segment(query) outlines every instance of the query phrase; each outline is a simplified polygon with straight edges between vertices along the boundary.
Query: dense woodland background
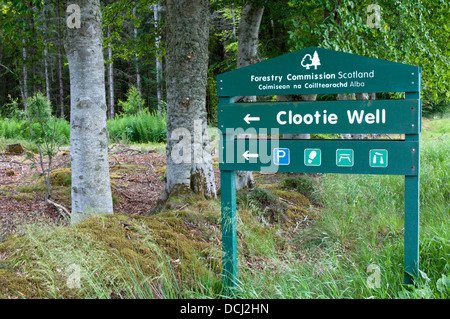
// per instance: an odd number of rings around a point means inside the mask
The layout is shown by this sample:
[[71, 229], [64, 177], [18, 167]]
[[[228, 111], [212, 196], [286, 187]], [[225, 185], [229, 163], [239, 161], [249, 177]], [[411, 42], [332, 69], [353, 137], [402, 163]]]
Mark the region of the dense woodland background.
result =
[[[257, 57], [252, 63], [311, 46], [315, 46], [421, 66], [423, 74], [423, 104], [425, 112], [443, 112], [450, 102], [449, 84], [450, 20], [450, 5], [444, 0], [408, 1], [383, 0], [375, 4], [370, 1], [337, 0], [331, 1], [270, 0], [254, 1], [211, 0], [210, 5], [209, 38], [209, 56], [207, 98], [208, 119], [211, 124], [215, 121], [217, 99], [215, 95], [216, 75], [236, 68], [239, 36], [242, 31], [242, 14], [251, 18], [252, 10], [262, 10], [261, 25], [255, 25], [259, 34]], [[69, 71], [63, 41], [67, 27], [66, 20], [70, 13], [65, 13], [70, 1], [54, 0], [18, 0], [10, 1], [2, 0], [0, 10], [0, 107], [4, 116], [12, 101], [22, 101], [40, 91], [50, 99], [54, 115], [68, 119], [70, 112]], [[134, 88], [145, 102], [143, 106], [153, 112], [161, 112], [165, 106], [165, 42], [166, 38], [165, 21], [166, 15], [165, 2], [145, 0], [121, 1], [102, 1], [104, 49], [108, 113], [110, 118], [125, 111], [122, 101], [126, 101], [130, 91]], [[318, 98], [333, 99], [333, 95]]]

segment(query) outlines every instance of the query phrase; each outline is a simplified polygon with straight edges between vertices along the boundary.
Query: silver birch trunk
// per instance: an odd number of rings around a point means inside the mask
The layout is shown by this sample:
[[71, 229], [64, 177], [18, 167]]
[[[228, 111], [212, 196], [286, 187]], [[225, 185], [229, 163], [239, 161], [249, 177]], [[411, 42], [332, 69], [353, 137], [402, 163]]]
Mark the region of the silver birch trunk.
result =
[[44, 69], [45, 81], [46, 95], [47, 99], [50, 103], [51, 100], [50, 91], [50, 84], [48, 70], [48, 58], [47, 37], [47, 28], [45, 10], [45, 2], [42, 10], [43, 20], [43, 31], [44, 51]]
[[[161, 85], [162, 75], [162, 54], [160, 48], [161, 40], [161, 36], [158, 35], [155, 40], [156, 52], [156, 57], [155, 61], [156, 67], [156, 72], [157, 92], [157, 96], [158, 114], [161, 115], [162, 113], [162, 103], [161, 105], [162, 97], [162, 89]], [[159, 26], [161, 6], [158, 2], [157, 4], [153, 4], [154, 18], [155, 27], [158, 28]]]
[[59, 96], [60, 112], [61, 118], [64, 118], [65, 113], [64, 110], [64, 97], [63, 78], [63, 74], [62, 51], [62, 38], [61, 29], [60, 6], [60, 1], [58, 0], [57, 3], [56, 8], [57, 24], [57, 28], [58, 50], [58, 69], [59, 91]]
[[[139, 61], [138, 55], [136, 52], [135, 57], [136, 76], [136, 86], [140, 97], [141, 95], [142, 97], [141, 82], [141, 78], [140, 74]], [[135, 25], [133, 28], [133, 30], [135, 41], [137, 41], [137, 29]], [[136, 16], [136, 8], [137, 7], [133, 8], [133, 15]]]
[[75, 0], [71, 3], [77, 4], [81, 10], [81, 28], [67, 29], [65, 45], [70, 74], [70, 87], [71, 107], [70, 120], [71, 124], [70, 149], [72, 176], [71, 194], [72, 198], [72, 210], [71, 223], [75, 224], [91, 214], [113, 214], [113, 209], [108, 160], [108, 136], [106, 124], [106, 100], [104, 70], [105, 72], [102, 40], [102, 19], [99, 0]]
[[166, 63], [167, 97], [167, 173], [165, 187], [166, 195], [190, 192], [203, 195], [208, 198], [216, 196], [216, 191], [207, 123], [206, 102], [207, 72], [208, 64], [209, 14], [209, 0], [167, 0], [166, 43], [167, 50]]
[[22, 70], [23, 76], [23, 98], [24, 108], [26, 112], [27, 110], [28, 90], [28, 78], [27, 73], [28, 75], [27, 64], [27, 57], [26, 44], [26, 40], [22, 38], [23, 48], [22, 47], [23, 66]]
[[[264, 11], [264, 7], [256, 5], [256, 2], [250, 1], [244, 5], [238, 30], [239, 35], [237, 61], [237, 68], [244, 67], [259, 62], [258, 49], [259, 39], [258, 35], [261, 21]], [[249, 171], [236, 171], [236, 191], [246, 187], [252, 187], [254, 183], [253, 174]], [[245, 97], [238, 97], [238, 99], [243, 98], [244, 102], [256, 102], [256, 96], [247, 96]], [[239, 134], [238, 138], [245, 138], [244, 134]]]
[[[112, 51], [111, 44], [109, 44], [107, 50], [109, 63], [108, 64], [108, 76], [109, 98], [109, 116], [112, 120], [115, 116], [115, 112], [114, 95], [114, 69], [112, 59]], [[109, 39], [111, 37], [110, 32], [110, 28], [108, 25], [107, 30], [107, 35]]]

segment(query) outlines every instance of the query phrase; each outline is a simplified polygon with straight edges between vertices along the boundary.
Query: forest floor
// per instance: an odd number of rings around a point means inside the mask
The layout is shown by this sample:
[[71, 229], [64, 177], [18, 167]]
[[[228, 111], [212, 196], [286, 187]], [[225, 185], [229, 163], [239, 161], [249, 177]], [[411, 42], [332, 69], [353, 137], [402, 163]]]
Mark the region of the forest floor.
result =
[[[22, 154], [0, 153], [0, 240], [8, 235], [13, 234], [37, 220], [48, 223], [68, 225], [68, 221], [63, 218], [63, 214], [56, 206], [45, 203], [45, 184], [39, 162], [39, 154], [33, 154], [34, 160], [26, 152]], [[120, 144], [115, 144], [109, 148], [109, 164], [115, 214], [138, 215], [145, 216], [151, 210], [158, 199], [163, 189], [166, 166], [165, 154], [154, 150], [140, 150], [133, 146], [127, 146]], [[52, 160], [51, 189], [51, 200], [71, 211], [70, 190], [70, 157], [68, 147], [62, 147]], [[220, 189], [220, 174], [217, 161], [218, 157], [213, 155], [216, 189]], [[279, 182], [280, 176], [268, 174], [258, 181], [264, 183]], [[44, 167], [46, 170], [48, 162], [44, 159]]]
[[[51, 223], [66, 223], [55, 205], [47, 205], [44, 200], [45, 190], [45, 185], [39, 162], [39, 156], [34, 154], [35, 161], [31, 159], [25, 154], [13, 154], [4, 152], [0, 154], [0, 238], [17, 232], [24, 225], [31, 223], [37, 219]], [[109, 154], [110, 174], [115, 212], [131, 215], [146, 215], [151, 209], [160, 195], [164, 184], [165, 164], [165, 155], [153, 150], [142, 151], [118, 144], [110, 146]], [[61, 205], [70, 211], [70, 158], [68, 150], [62, 149], [53, 159], [51, 179], [52, 189], [51, 200]], [[43, 161], [46, 168], [47, 162]]]

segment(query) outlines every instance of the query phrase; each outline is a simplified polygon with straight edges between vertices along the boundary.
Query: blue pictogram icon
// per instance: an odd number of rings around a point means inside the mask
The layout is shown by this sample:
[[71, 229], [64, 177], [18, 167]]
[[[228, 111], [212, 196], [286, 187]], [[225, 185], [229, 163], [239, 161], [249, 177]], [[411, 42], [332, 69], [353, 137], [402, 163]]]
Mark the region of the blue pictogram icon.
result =
[[273, 151], [273, 160], [275, 165], [289, 165], [290, 161], [290, 153], [288, 148], [275, 148]]

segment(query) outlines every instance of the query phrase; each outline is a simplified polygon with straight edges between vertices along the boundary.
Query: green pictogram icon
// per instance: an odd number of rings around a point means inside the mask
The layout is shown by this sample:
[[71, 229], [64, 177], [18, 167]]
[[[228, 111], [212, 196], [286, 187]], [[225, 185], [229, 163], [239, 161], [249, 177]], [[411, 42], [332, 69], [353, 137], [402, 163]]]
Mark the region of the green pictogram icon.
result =
[[304, 164], [307, 166], [320, 166], [321, 164], [321, 150], [319, 149], [305, 149], [304, 152]]
[[354, 153], [353, 149], [337, 149], [336, 152], [336, 165], [342, 167], [352, 167], [354, 164]]
[[387, 167], [388, 165], [388, 151], [384, 149], [371, 149], [369, 153], [369, 162], [371, 167]]

